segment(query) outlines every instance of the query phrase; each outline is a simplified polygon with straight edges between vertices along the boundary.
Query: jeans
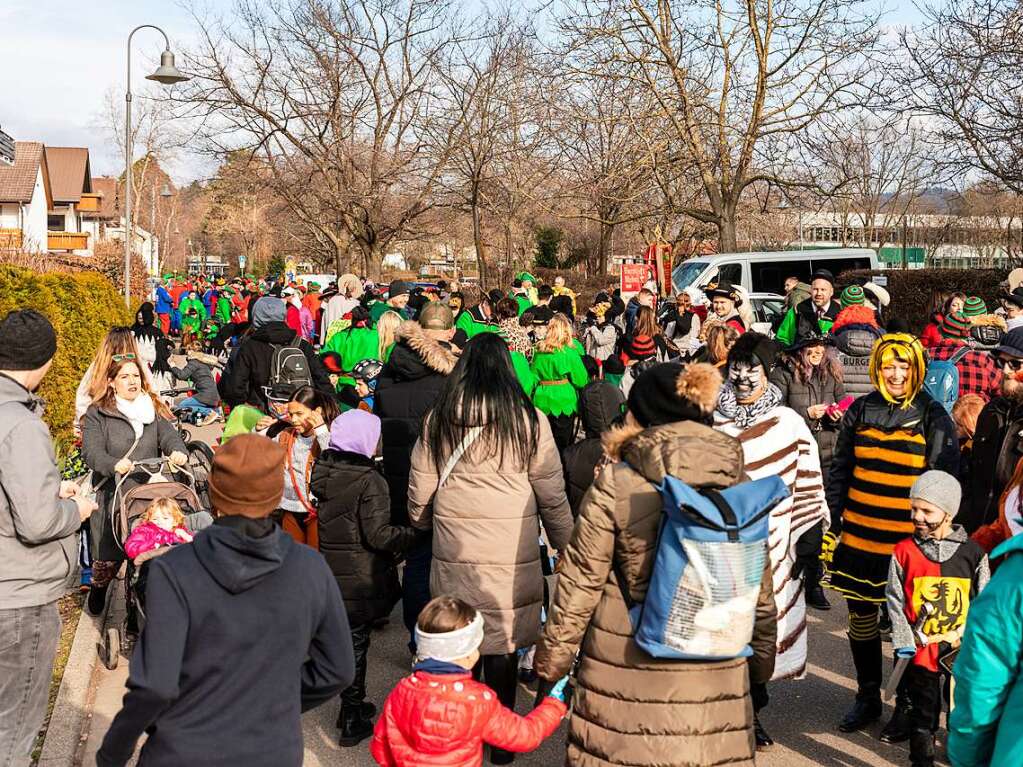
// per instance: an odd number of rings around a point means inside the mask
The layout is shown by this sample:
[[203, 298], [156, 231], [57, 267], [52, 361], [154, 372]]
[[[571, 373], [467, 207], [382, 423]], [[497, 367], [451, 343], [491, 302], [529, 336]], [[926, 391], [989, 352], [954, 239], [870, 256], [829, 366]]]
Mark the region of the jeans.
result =
[[31, 607], [0, 609], [0, 767], [27, 767], [30, 762], [31, 751], [45, 715], [53, 667], [61, 630], [60, 618], [55, 603]]
[[414, 632], [419, 613], [431, 599], [430, 588], [430, 573], [432, 561], [432, 540], [428, 540], [420, 544], [416, 544], [407, 552], [402, 582], [403, 602], [403, 619], [410, 636], [410, 643], [414, 645], [415, 637]]
[[202, 417], [208, 416], [214, 409], [200, 402], [194, 397], [188, 397], [175, 405], [175, 409], [190, 409], [195, 411]]

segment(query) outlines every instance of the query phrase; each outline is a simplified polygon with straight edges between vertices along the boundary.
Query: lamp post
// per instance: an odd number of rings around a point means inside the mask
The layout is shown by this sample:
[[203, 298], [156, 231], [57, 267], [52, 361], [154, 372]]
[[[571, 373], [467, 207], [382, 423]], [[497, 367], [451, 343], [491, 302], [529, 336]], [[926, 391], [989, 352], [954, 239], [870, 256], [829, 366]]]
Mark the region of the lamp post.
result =
[[169, 39], [164, 31], [157, 26], [145, 24], [136, 27], [129, 35], [127, 43], [127, 75], [125, 127], [125, 248], [124, 281], [124, 295], [126, 303], [130, 308], [131, 298], [130, 278], [133, 231], [132, 208], [132, 157], [133, 151], [131, 109], [132, 102], [131, 79], [131, 42], [135, 32], [145, 28], [155, 29], [163, 35], [165, 42], [165, 49], [161, 56], [161, 64], [155, 71], [145, 78], [166, 85], [170, 85], [189, 80], [189, 77], [176, 68], [173, 54], [170, 49]]

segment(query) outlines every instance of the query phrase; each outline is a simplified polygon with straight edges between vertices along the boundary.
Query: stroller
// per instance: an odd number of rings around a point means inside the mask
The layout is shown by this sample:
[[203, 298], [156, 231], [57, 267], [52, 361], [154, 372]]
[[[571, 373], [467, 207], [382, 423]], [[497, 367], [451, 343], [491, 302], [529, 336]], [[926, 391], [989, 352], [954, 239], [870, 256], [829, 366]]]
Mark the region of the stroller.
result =
[[[122, 547], [148, 507], [155, 500], [168, 498], [177, 502], [186, 517], [186, 524], [191, 532], [196, 532], [212, 522], [209, 510], [203, 507], [195, 488], [195, 479], [187, 469], [171, 467], [165, 457], [135, 462], [134, 468], [149, 475], [149, 480], [122, 493], [123, 478], [116, 488], [112, 508], [114, 535]], [[142, 553], [134, 560], [126, 560], [125, 589], [126, 615], [122, 625], [105, 627], [99, 652], [100, 657], [106, 667], [112, 670], [117, 667], [120, 653], [130, 651], [145, 622], [145, 581], [148, 562], [168, 551], [167, 546]], [[169, 481], [162, 473], [164, 466], [188, 482]]]

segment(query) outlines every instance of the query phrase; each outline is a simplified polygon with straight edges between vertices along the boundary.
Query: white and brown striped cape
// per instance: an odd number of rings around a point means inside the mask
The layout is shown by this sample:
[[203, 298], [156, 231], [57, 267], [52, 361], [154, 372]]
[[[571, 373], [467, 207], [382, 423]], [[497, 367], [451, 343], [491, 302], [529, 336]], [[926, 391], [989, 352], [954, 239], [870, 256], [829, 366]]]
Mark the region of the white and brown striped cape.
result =
[[715, 413], [715, 428], [738, 439], [742, 443], [746, 473], [751, 480], [778, 475], [789, 487], [790, 495], [773, 510], [770, 517], [769, 542], [778, 620], [777, 657], [773, 679], [801, 678], [805, 675], [807, 655], [807, 632], [803, 580], [793, 575], [796, 542], [804, 532], [828, 516], [817, 444], [803, 419], [793, 409], [779, 405], [761, 415], [744, 430], [719, 412]]

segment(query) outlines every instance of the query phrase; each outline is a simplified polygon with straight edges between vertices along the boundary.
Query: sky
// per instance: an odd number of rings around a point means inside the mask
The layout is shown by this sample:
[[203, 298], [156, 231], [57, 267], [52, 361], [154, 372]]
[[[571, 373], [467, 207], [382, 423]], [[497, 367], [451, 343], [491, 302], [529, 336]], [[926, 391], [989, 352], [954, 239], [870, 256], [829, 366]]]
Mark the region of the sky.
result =
[[[0, 0], [0, 128], [18, 140], [37, 140], [53, 146], [88, 146], [94, 175], [118, 174], [123, 162], [104, 124], [103, 115], [109, 92], [124, 103], [126, 39], [131, 29], [140, 24], [157, 24], [169, 34], [172, 46], [190, 44], [195, 38], [195, 21], [181, 0], [90, 0], [86, 3], [69, 3], [64, 0]], [[161, 35], [153, 30], [140, 30], [133, 39], [133, 83], [144, 83], [143, 76], [155, 68], [164, 45]], [[885, 22], [892, 25], [913, 24], [921, 16], [908, 0], [869, 0], [889, 10]], [[203, 175], [205, 168], [187, 153], [168, 169], [178, 183]], [[213, 12], [230, 10], [233, 0], [201, 0]], [[482, 0], [466, 0], [475, 5]]]

